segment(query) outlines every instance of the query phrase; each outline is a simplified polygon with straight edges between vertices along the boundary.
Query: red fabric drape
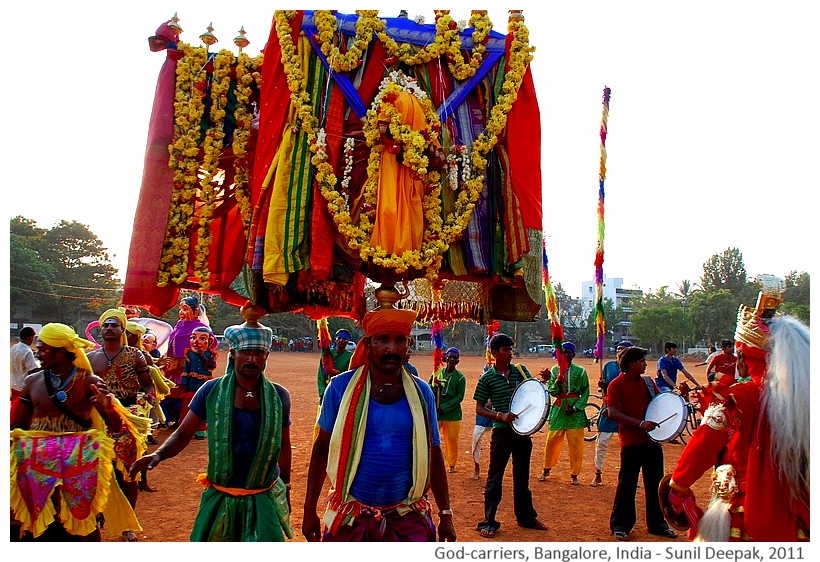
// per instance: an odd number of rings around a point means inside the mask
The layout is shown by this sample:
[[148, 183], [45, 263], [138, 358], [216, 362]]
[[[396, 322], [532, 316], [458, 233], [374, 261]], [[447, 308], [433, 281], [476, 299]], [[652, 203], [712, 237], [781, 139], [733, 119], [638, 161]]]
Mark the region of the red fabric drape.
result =
[[155, 316], [159, 316], [174, 306], [178, 300], [179, 288], [175, 286], [157, 287], [157, 275], [165, 234], [174, 174], [168, 165], [169, 156], [168, 147], [173, 139], [175, 81], [177, 51], [169, 51], [159, 74], [149, 127], [140, 194], [135, 214], [123, 295], [123, 303], [142, 307]]
[[513, 190], [518, 199], [521, 216], [525, 228], [542, 230], [541, 140], [540, 115], [530, 68], [528, 66], [515, 103], [508, 114], [506, 140], [509, 150], [509, 157]]

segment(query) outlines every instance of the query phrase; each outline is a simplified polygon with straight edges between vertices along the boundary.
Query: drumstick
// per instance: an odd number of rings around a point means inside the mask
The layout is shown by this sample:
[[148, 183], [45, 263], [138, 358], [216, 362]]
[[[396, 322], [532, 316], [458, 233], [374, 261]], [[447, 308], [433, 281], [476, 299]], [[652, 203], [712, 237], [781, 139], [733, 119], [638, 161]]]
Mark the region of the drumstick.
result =
[[521, 416], [521, 415], [532, 407], [533, 407], [533, 404], [529, 404], [525, 406], [519, 413], [515, 414], [517, 416]]
[[666, 418], [658, 422], [654, 422], [658, 425], [660, 425], [665, 422], [678, 415], [677, 412], [672, 414]]

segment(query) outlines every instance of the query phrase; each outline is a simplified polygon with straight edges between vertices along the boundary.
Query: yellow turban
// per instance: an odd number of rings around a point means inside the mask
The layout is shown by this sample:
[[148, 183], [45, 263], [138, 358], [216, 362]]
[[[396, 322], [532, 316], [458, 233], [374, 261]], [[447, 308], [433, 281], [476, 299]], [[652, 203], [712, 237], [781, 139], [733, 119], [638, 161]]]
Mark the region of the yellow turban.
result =
[[126, 331], [132, 334], [135, 334], [139, 336], [137, 346], [139, 349], [143, 350], [142, 336], [146, 333], [147, 329], [146, 327], [138, 323], [129, 320], [126, 324]]
[[119, 322], [123, 330], [121, 340], [122, 345], [128, 345], [126, 333], [127, 318], [123, 310], [118, 308], [107, 309], [100, 317], [99, 322], [101, 331], [105, 321], [111, 318], [116, 318]]
[[75, 354], [76, 357], [73, 363], [76, 367], [87, 371], [93, 374], [93, 370], [87, 358], [85, 351], [87, 349], [94, 349], [96, 344], [79, 337], [71, 327], [60, 323], [49, 323], [42, 328], [38, 336], [41, 341], [50, 346], [57, 348], [64, 348], [68, 351]]
[[[410, 336], [417, 314], [414, 310], [388, 308], [390, 309], [377, 309], [366, 314], [361, 324], [365, 332], [365, 337], [369, 338], [377, 334], [390, 332], [394, 333], [398, 333]], [[353, 369], [365, 364], [367, 355], [366, 346], [362, 344], [367, 342], [359, 342], [348, 366]]]

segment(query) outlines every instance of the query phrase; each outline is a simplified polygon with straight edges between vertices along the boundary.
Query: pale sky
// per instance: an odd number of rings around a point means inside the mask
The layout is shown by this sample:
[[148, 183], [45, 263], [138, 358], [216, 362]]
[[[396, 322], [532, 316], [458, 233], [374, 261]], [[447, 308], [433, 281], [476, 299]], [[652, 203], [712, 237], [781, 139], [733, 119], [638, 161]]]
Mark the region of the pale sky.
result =
[[[536, 53], [532, 66], [541, 116], [544, 225], [553, 284], [562, 283], [571, 296], [580, 296], [582, 281], [593, 279], [596, 242], [602, 88], [612, 88], [607, 145], [605, 274], [647, 291], [666, 285], [673, 291], [684, 278], [698, 283], [705, 260], [731, 246], [741, 249], [749, 275], [812, 270], [811, 228], [817, 179], [818, 142], [816, 14], [810, 2], [585, 2], [549, 2], [545, 8], [523, 10]], [[149, 52], [146, 38], [177, 11], [185, 41], [194, 44], [211, 21], [219, 41], [213, 48], [237, 50], [232, 40], [243, 25], [252, 44], [245, 50], [254, 55], [265, 45], [276, 3], [146, 0], [123, 7], [106, 2], [17, 2], [4, 5], [7, 80], [3, 80], [5, 189], [9, 217], [22, 214], [47, 229], [63, 218], [87, 224], [110, 251], [113, 264], [125, 275], [133, 218], [140, 186], [147, 129], [157, 75], [166, 54]], [[416, 1], [380, 12], [383, 17], [396, 16], [402, 7], [432, 23], [434, 3]], [[345, 14], [379, 4], [311, 2], [310, 9], [334, 8]], [[506, 33], [507, 9], [522, 5], [502, 3], [503, 9], [489, 11], [496, 30]], [[469, 19], [469, 9], [483, 7], [456, 1], [450, 5], [455, 20]]]

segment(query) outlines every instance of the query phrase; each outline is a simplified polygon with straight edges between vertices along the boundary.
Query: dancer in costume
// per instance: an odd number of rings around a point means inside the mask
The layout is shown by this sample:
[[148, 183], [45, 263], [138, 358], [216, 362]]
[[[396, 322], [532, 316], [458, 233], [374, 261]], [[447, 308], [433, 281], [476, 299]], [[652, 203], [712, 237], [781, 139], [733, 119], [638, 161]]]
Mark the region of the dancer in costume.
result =
[[[512, 457], [513, 498], [515, 516], [520, 527], [546, 532], [549, 527], [537, 519], [537, 512], [533, 506], [532, 493], [529, 488], [530, 464], [532, 449], [532, 440], [530, 436], [517, 434], [510, 425], [517, 416], [509, 410], [514, 388], [519, 383], [532, 377], [524, 364], [512, 364], [514, 340], [506, 334], [499, 333], [490, 338], [489, 347], [494, 364], [483, 372], [477, 383], [473, 398], [476, 402], [475, 414], [493, 419], [493, 429], [490, 444], [490, 461], [484, 493], [484, 518], [476, 527], [482, 537], [493, 538], [502, 524], [496, 520], [497, 509], [501, 501], [503, 479], [507, 464]], [[489, 400], [493, 409], [486, 407]]]
[[[150, 420], [147, 416], [147, 412], [156, 403], [154, 385], [145, 355], [140, 349], [127, 345], [126, 318], [125, 314], [120, 308], [106, 310], [99, 318], [102, 346], [88, 354], [88, 359], [95, 374], [104, 380], [109, 390], [124, 407], [131, 409], [140, 421], [139, 427], [131, 431], [121, 432], [117, 437], [116, 449], [117, 455], [115, 471], [118, 480], [132, 507], [136, 506], [139, 490], [139, 481], [127, 477], [128, 467], [147, 450], [147, 438], [150, 433]], [[136, 541], [136, 535], [130, 533], [123, 538], [131, 542]], [[145, 400], [147, 410], [140, 408], [138, 403], [141, 397]]]
[[210, 327], [204, 308], [194, 296], [182, 298], [179, 304], [179, 319], [175, 325], [169, 337], [169, 341], [166, 364], [163, 368], [166, 378], [176, 385], [161, 404], [168, 422], [169, 426], [175, 426], [181, 419], [185, 389], [181, 386], [181, 382], [186, 356], [186, 352], [190, 347], [190, 337], [194, 329], [200, 327]]
[[446, 364], [430, 377], [429, 383], [435, 395], [437, 407], [438, 426], [442, 441], [444, 457], [450, 473], [456, 472], [458, 457], [458, 446], [462, 415], [461, 404], [464, 398], [466, 389], [466, 378], [456, 367], [460, 360], [460, 353], [457, 348], [451, 347], [446, 351], [445, 360]]
[[578, 477], [583, 467], [584, 435], [587, 424], [585, 410], [589, 396], [589, 378], [584, 368], [571, 362], [575, 356], [575, 346], [570, 342], [564, 342], [560, 349], [568, 363], [568, 370], [562, 374], [558, 365], [552, 366], [548, 389], [555, 402], [549, 412], [549, 430], [544, 449], [544, 467], [538, 481], [543, 481], [548, 478], [560, 455], [564, 440], [566, 438], [569, 453], [571, 485], [579, 485]]
[[37, 354], [43, 369], [26, 377], [15, 416], [11, 419], [11, 482], [12, 540], [67, 541], [100, 541], [97, 515], [104, 512], [107, 529], [116, 534], [141, 530], [138, 520], [114, 477], [115, 441], [108, 435], [124, 431], [128, 412], [110, 393], [104, 381], [93, 373], [85, 351], [97, 345], [81, 338], [68, 326], [51, 322], [42, 328], [37, 345]]
[[[752, 379], [724, 388], [715, 387], [703, 420], [684, 450], [665, 489], [662, 484], [661, 500], [668, 505], [666, 513], [670, 521], [678, 521], [682, 529], [689, 528], [689, 537], [704, 541], [808, 541], [810, 528], [810, 427], [810, 330], [795, 317], [774, 315], [783, 298], [784, 282], [772, 276], [762, 276], [757, 279], [763, 284], [756, 307], [740, 306], [735, 336], [738, 370], [742, 378]], [[690, 488], [707, 471], [712, 474], [712, 500], [702, 519]]]
[[620, 367], [617, 360], [625, 349], [633, 345], [628, 341], [622, 341], [616, 345], [616, 360], [610, 360], [603, 366], [601, 377], [598, 382], [598, 386], [603, 398], [604, 406], [598, 419], [598, 435], [595, 441], [595, 451], [594, 462], [596, 469], [595, 477], [590, 485], [596, 487], [603, 484], [602, 475], [606, 453], [612, 438], [618, 432], [618, 424], [608, 416], [608, 412], [605, 406], [608, 386], [620, 373]]
[[[302, 527], [303, 532], [308, 541], [363, 541], [367, 542], [436, 541], [436, 531], [428, 495], [431, 490], [439, 509], [438, 538], [443, 541], [455, 540], [444, 459], [441, 451], [433, 393], [427, 383], [409, 374], [402, 366], [416, 312], [388, 307], [367, 313], [361, 323], [366, 335], [358, 344], [351, 363], [351, 370], [334, 377], [326, 390], [319, 421], [320, 431], [314, 443], [310, 461]], [[326, 474], [331, 485], [324, 516], [324, 534], [316, 509]]]
[[203, 421], [208, 421], [208, 473], [198, 475], [197, 481], [205, 486], [191, 535], [190, 541], [279, 541], [294, 537], [289, 520], [289, 484], [291, 469], [290, 415], [291, 397], [285, 388], [266, 379], [264, 372], [272, 341], [272, 330], [260, 324], [253, 327], [246, 324], [225, 329], [225, 338], [230, 347], [226, 375], [204, 382], [190, 403], [190, 410], [177, 429], [153, 454], [140, 458], [130, 467], [132, 476], [145, 469], [153, 469], [161, 462], [177, 455], [184, 450]]
[[[212, 331], [207, 327], [201, 326], [194, 329], [190, 337], [190, 347], [187, 351], [180, 385], [186, 390], [182, 400], [181, 418], [184, 419], [189, 409], [190, 402], [198, 389], [207, 381], [213, 379], [213, 372], [216, 368], [217, 354], [213, 349], [216, 341]], [[203, 422], [195, 433], [193, 438], [200, 439], [205, 439], [207, 425]]]

